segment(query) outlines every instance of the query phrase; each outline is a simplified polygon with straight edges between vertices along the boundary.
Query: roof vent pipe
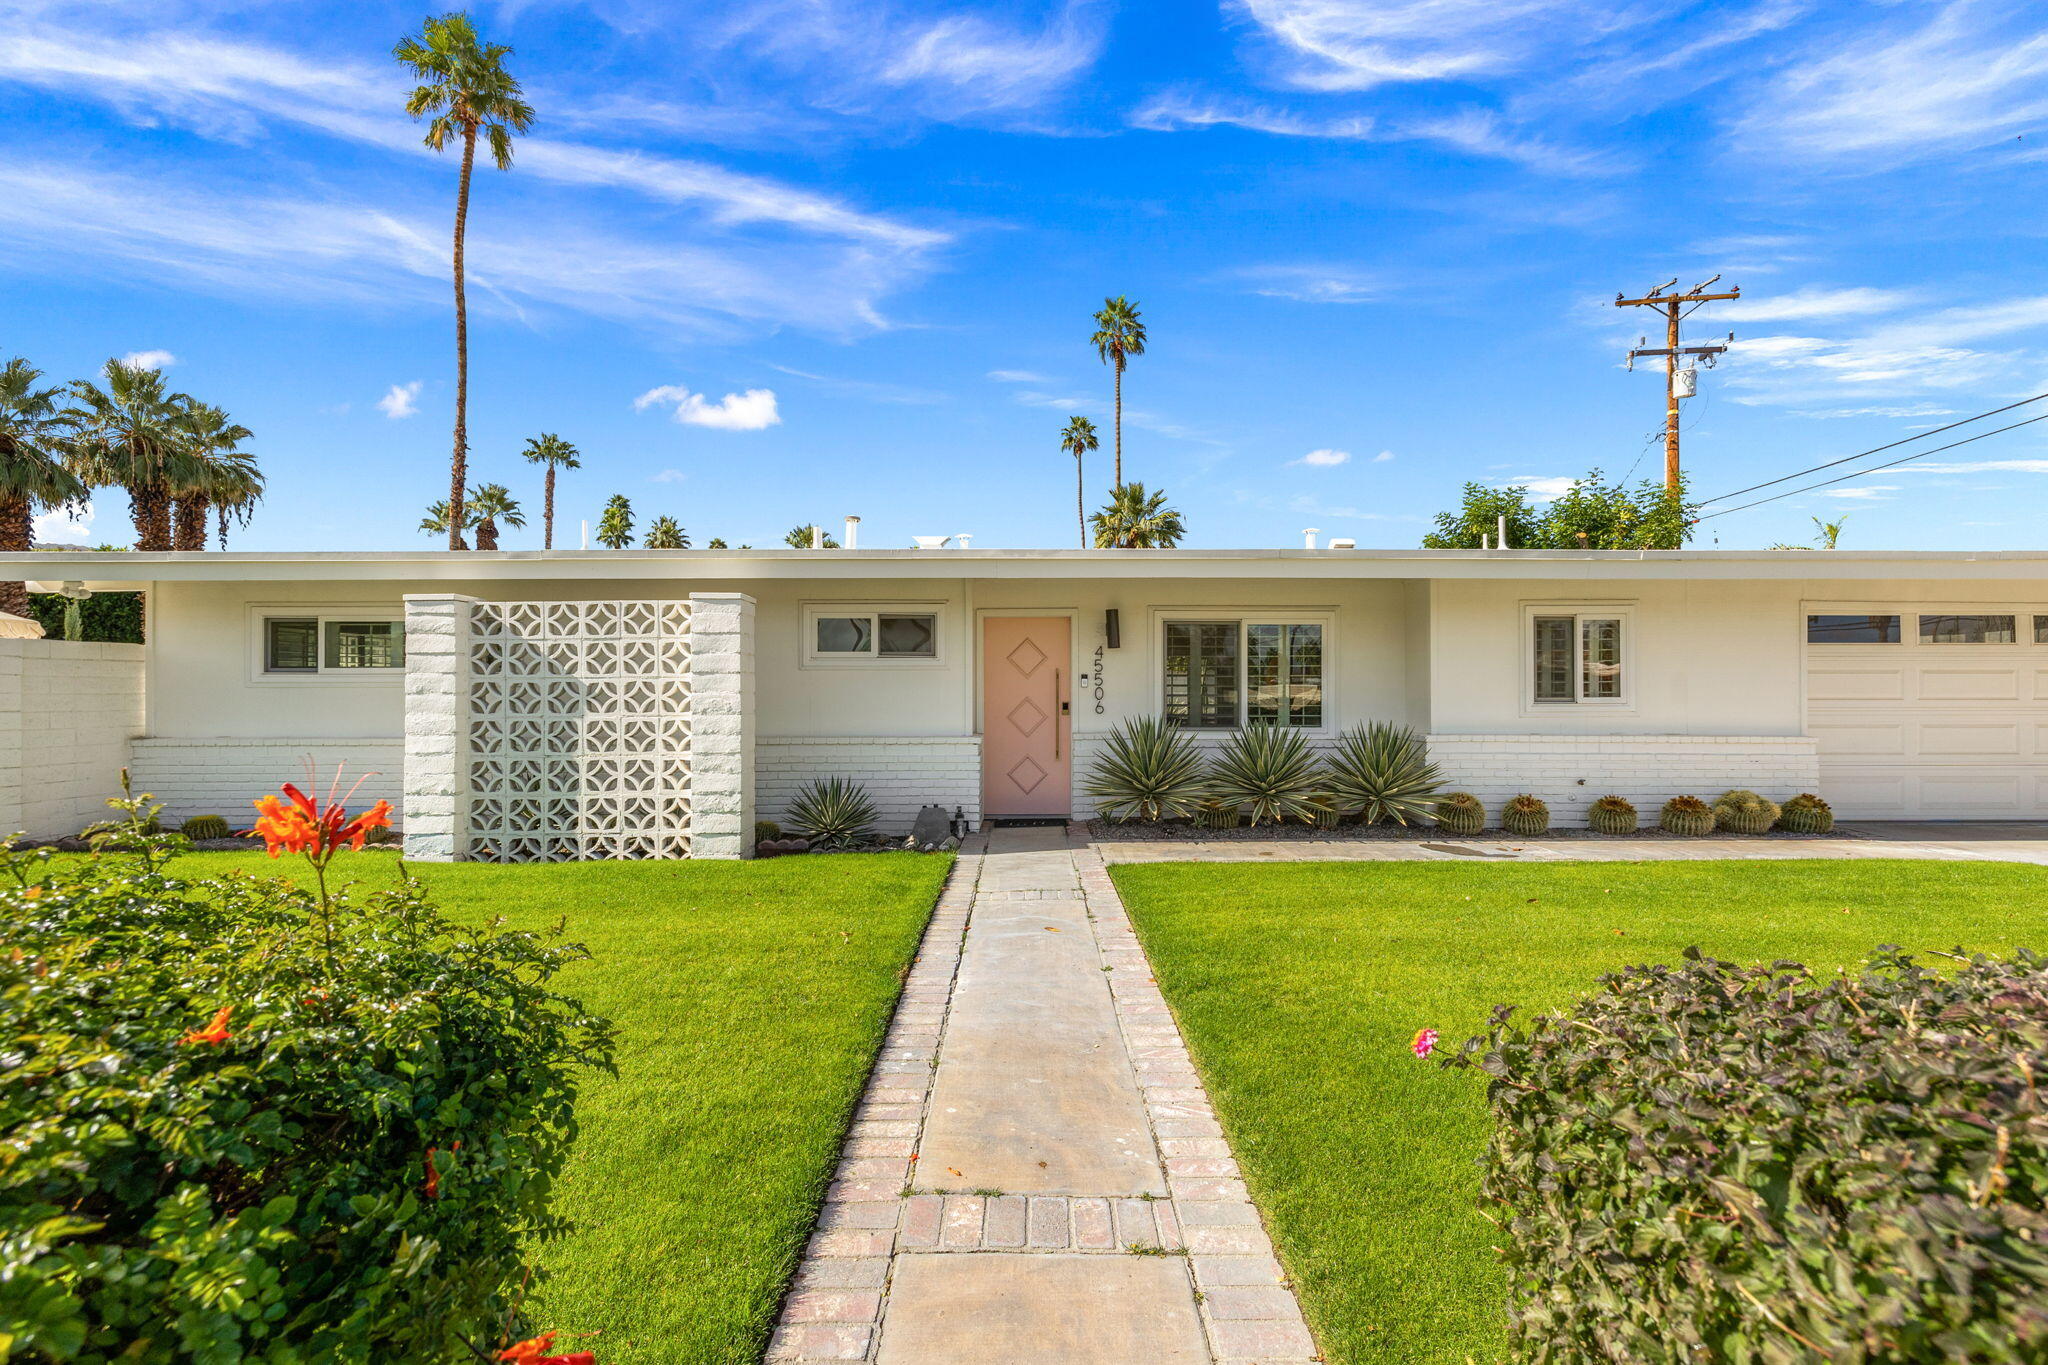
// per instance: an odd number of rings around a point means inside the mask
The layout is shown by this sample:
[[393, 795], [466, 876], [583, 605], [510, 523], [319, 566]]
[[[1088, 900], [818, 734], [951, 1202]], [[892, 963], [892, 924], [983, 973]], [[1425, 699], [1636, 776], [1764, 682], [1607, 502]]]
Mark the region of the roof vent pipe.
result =
[[815, 524], [810, 527], [810, 548], [814, 550], [822, 549], [824, 539], [821, 527]]
[[1304, 545], [1306, 549], [1313, 550], [1317, 548], [1316, 537], [1319, 532], [1319, 528], [1305, 528], [1302, 533], [1304, 537]]
[[971, 533], [960, 533], [954, 536], [957, 547], [964, 550], [968, 548]]
[[1501, 549], [1507, 549], [1507, 520], [1505, 514], [1501, 514], [1498, 519], [1497, 547]]
[[857, 548], [857, 542], [858, 528], [862, 519], [857, 515], [849, 515], [845, 518], [844, 527], [844, 549], [852, 550]]

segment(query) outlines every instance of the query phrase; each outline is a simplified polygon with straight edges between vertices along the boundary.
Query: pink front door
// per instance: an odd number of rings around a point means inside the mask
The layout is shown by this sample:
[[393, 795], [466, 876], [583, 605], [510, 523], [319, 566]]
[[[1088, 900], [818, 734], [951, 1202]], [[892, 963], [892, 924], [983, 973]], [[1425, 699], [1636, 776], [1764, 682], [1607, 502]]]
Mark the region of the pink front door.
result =
[[983, 632], [983, 809], [986, 816], [1068, 816], [1070, 812], [1070, 719], [1067, 713], [1071, 680], [1070, 620], [1063, 618], [1026, 618], [986, 617]]

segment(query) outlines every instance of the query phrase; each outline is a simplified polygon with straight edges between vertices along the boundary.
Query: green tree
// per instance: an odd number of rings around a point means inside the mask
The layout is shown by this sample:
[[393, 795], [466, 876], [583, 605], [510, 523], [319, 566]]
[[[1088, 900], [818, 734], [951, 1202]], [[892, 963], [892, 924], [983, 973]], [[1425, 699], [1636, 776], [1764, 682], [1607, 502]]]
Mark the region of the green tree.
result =
[[[65, 394], [62, 386], [37, 387], [42, 374], [23, 358], [15, 357], [0, 372], [0, 552], [26, 552], [33, 549], [33, 515], [38, 507], [49, 509], [83, 502], [88, 488], [63, 461], [63, 442], [66, 426], [58, 400]], [[32, 609], [24, 582], [0, 580], [0, 612], [26, 617]]]
[[1508, 544], [1530, 548], [1537, 538], [1539, 517], [1531, 505], [1526, 487], [1491, 488], [1477, 483], [1465, 483], [1460, 509], [1438, 514], [1434, 530], [1423, 538], [1424, 549], [1478, 549], [1497, 540], [1500, 516], [1507, 516]]
[[1091, 420], [1079, 415], [1070, 417], [1061, 437], [1061, 448], [1076, 458], [1077, 496], [1077, 517], [1081, 547], [1086, 548], [1088, 543], [1083, 470], [1084, 457], [1089, 452], [1099, 450], [1099, 439]]
[[840, 543], [831, 535], [820, 530], [819, 535], [819, 543], [815, 548], [812, 543], [813, 527], [800, 524], [789, 532], [785, 537], [785, 544], [792, 548], [803, 549], [818, 548], [828, 550], [835, 550], [841, 548]]
[[463, 549], [461, 530], [468, 523], [463, 511], [467, 470], [466, 408], [468, 364], [465, 277], [465, 240], [473, 168], [479, 132], [485, 136], [494, 165], [502, 171], [511, 167], [513, 135], [528, 130], [534, 111], [523, 99], [520, 84], [505, 69], [504, 60], [513, 50], [509, 46], [482, 42], [467, 14], [457, 12], [425, 19], [420, 33], [406, 38], [394, 48], [393, 57], [420, 82], [407, 97], [406, 112], [416, 119], [426, 119], [425, 146], [442, 152], [451, 136], [460, 140], [462, 153], [453, 236], [453, 277], [456, 320], [457, 377], [451, 475], [449, 549]]
[[1120, 486], [1112, 492], [1111, 501], [1092, 517], [1095, 548], [1149, 548], [1172, 549], [1186, 533], [1179, 513], [1166, 505], [1167, 494], [1162, 490], [1148, 495], [1143, 483]]
[[511, 496], [506, 485], [491, 483], [477, 486], [470, 490], [469, 507], [476, 529], [477, 550], [498, 550], [498, 522], [514, 528], [523, 528], [526, 523], [519, 502]]
[[64, 416], [75, 433], [69, 443], [73, 472], [91, 486], [119, 486], [128, 492], [138, 551], [167, 551], [173, 548], [171, 507], [188, 439], [183, 423], [188, 396], [164, 392], [162, 372], [109, 359], [103, 370], [103, 386], [82, 379], [71, 384], [74, 403]]
[[551, 549], [554, 517], [557, 469], [580, 469], [580, 451], [574, 446], [551, 432], [536, 438], [529, 438], [523, 455], [530, 462], [544, 465], [546, 469], [544, 487], [544, 549]]
[[[450, 506], [446, 500], [431, 503], [419, 526], [420, 532], [444, 536], [448, 534], [452, 519]], [[465, 531], [475, 526], [476, 516], [473, 508], [465, 504], [462, 524], [458, 530]], [[457, 537], [457, 548], [467, 549], [467, 543]]]
[[1816, 517], [1811, 519], [1816, 529], [1816, 547], [1826, 550], [1833, 550], [1837, 548], [1840, 535], [1846, 522], [1846, 515], [1831, 522]]
[[632, 546], [634, 520], [629, 500], [622, 494], [614, 494], [608, 501], [600, 517], [597, 535], [599, 543], [609, 549], [620, 550]]
[[642, 542], [643, 548], [673, 550], [690, 548], [689, 538], [685, 530], [672, 517], [664, 515], [657, 517], [651, 521]]
[[1115, 408], [1114, 423], [1115, 443], [1114, 486], [1120, 490], [1124, 485], [1121, 462], [1121, 418], [1122, 408], [1121, 385], [1128, 359], [1144, 353], [1148, 335], [1136, 306], [1120, 295], [1113, 299], [1105, 299], [1105, 306], [1093, 316], [1097, 329], [1091, 339], [1102, 361], [1113, 365], [1115, 380]]
[[726, 541], [721, 537], [713, 537], [706, 545], [706, 549], [719, 550], [729, 549], [729, 547]]
[[1633, 488], [1606, 481], [1598, 468], [1577, 480], [1538, 514], [1525, 487], [1492, 488], [1466, 483], [1461, 508], [1438, 515], [1434, 530], [1423, 538], [1425, 549], [1476, 549], [1496, 541], [1500, 516], [1508, 517], [1508, 548], [1575, 550], [1679, 549], [1689, 538], [1696, 508], [1685, 501], [1683, 486], [1677, 496], [1668, 495], [1661, 481], [1643, 481]]
[[173, 548], [180, 551], [203, 551], [207, 545], [210, 513], [218, 507], [223, 548], [230, 514], [245, 522], [264, 492], [265, 482], [252, 453], [240, 448], [243, 441], [254, 438], [250, 430], [231, 421], [223, 409], [186, 398], [178, 424], [183, 444], [172, 494]]

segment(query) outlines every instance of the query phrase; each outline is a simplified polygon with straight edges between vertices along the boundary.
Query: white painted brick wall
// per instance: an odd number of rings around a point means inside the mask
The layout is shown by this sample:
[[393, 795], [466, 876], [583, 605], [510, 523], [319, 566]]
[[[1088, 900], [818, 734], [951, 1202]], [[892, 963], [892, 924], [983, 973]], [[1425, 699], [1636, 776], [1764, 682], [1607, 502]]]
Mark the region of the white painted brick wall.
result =
[[1581, 824], [1592, 801], [1609, 794], [1621, 795], [1636, 805], [1646, 824], [1654, 821], [1663, 803], [1677, 795], [1693, 795], [1710, 802], [1727, 789], [1747, 788], [1779, 802], [1796, 793], [1819, 791], [1819, 762], [1814, 739], [1790, 736], [1696, 736], [1662, 735], [1542, 736], [1453, 734], [1427, 736], [1430, 758], [1445, 772], [1451, 788], [1471, 792], [1485, 804], [1491, 824], [1503, 803], [1519, 793], [1532, 793], [1549, 804], [1554, 824]]
[[690, 627], [691, 731], [690, 742], [691, 824], [690, 849], [692, 858], [739, 859], [753, 856], [757, 775], [755, 766], [754, 671], [755, 601], [742, 593], [692, 593]]
[[236, 830], [248, 828], [257, 816], [252, 804], [257, 796], [275, 793], [283, 783], [305, 784], [307, 756], [313, 757], [323, 797], [339, 765], [344, 765], [343, 790], [366, 774], [370, 774], [350, 803], [351, 810], [366, 808], [381, 799], [402, 810], [404, 793], [404, 740], [396, 736], [385, 738], [144, 738], [132, 743], [131, 775], [137, 791], [149, 791], [166, 804], [164, 820], [174, 824], [199, 814], [219, 814]]
[[980, 741], [978, 736], [950, 737], [862, 737], [762, 738], [755, 742], [757, 801], [761, 818], [783, 821], [789, 802], [806, 782], [837, 776], [862, 784], [876, 805], [880, 831], [892, 834], [908, 834], [920, 806], [932, 804], [964, 809], [969, 820], [980, 820]]
[[0, 836], [19, 830], [43, 838], [73, 835], [110, 814], [104, 802], [119, 793], [119, 770], [130, 763], [130, 742], [143, 731], [144, 647], [139, 645], [9, 639], [0, 641]]
[[455, 861], [467, 857], [469, 834], [469, 717], [471, 608], [477, 599], [457, 594], [409, 594], [404, 597], [406, 616], [406, 697], [401, 824], [406, 857], [422, 861]]

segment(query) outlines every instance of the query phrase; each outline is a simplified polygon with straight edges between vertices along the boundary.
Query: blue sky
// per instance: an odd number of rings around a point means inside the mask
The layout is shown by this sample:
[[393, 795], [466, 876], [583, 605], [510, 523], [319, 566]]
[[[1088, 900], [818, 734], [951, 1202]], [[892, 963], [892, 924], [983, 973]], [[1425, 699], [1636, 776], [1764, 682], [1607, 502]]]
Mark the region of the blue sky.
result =
[[[706, 538], [771, 545], [793, 524], [862, 514], [864, 545], [964, 531], [986, 546], [1072, 544], [1074, 472], [1056, 437], [1071, 412], [1107, 423], [1111, 379], [1086, 342], [1104, 294], [1135, 298], [1153, 337], [1126, 377], [1126, 476], [1168, 488], [1197, 546], [1295, 546], [1305, 525], [1379, 546], [1411, 546], [1463, 481], [1554, 483], [1587, 469], [1656, 474], [1661, 379], [1619, 364], [1649, 319], [1612, 308], [1615, 293], [1721, 274], [1745, 295], [1694, 319], [1694, 340], [1734, 330], [1740, 341], [1686, 409], [1688, 468], [1707, 497], [2047, 389], [2048, 28], [2037, 5], [1981, 3], [1568, 3], [1563, 0], [1040, 0], [948, 5], [883, 0], [525, 2], [478, 7], [486, 32], [508, 44], [539, 118], [509, 174], [479, 171], [471, 222], [473, 470], [523, 495], [534, 518], [506, 546], [538, 546], [539, 476], [516, 455], [527, 436], [558, 431], [586, 457], [562, 485], [563, 540], [614, 491]], [[15, 0], [0, 15], [0, 348], [69, 379], [116, 355], [164, 353], [171, 381], [251, 426], [273, 490], [241, 548], [427, 548], [419, 513], [445, 490], [453, 373], [447, 254], [456, 162], [421, 149], [389, 51], [423, 11], [379, 3], [124, 4]], [[2048, 498], [2048, 423], [1705, 525], [1700, 544], [1736, 548], [1810, 538], [1809, 517], [1848, 514], [1847, 547], [2031, 547]], [[90, 539], [126, 539], [121, 495], [101, 493]], [[1108, 450], [1088, 468], [1091, 506], [1108, 482]]]

